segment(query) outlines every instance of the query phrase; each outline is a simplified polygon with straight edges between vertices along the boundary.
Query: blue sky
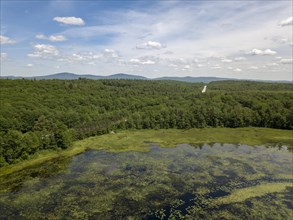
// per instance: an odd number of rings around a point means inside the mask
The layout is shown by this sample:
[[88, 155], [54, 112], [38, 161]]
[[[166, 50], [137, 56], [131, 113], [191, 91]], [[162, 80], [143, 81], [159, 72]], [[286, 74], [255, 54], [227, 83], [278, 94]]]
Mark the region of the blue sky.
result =
[[59, 72], [72, 72], [82, 74], [106, 75], [121, 72], [146, 76], [150, 78], [164, 76], [211, 76], [252, 79], [275, 80], [292, 80], [292, 1], [117, 1], [67, 1], [63, 0], [45, 1], [25, 1], [1, 0], [1, 75], [31, 76], [52, 74]]

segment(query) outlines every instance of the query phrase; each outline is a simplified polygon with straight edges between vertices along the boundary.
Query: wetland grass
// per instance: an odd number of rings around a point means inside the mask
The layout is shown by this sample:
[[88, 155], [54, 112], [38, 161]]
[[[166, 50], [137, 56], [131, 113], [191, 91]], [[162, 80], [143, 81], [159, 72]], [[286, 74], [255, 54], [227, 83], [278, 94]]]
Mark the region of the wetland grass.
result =
[[174, 147], [178, 144], [186, 143], [191, 144], [218, 143], [244, 144], [251, 145], [266, 145], [277, 146], [287, 145], [291, 150], [293, 146], [293, 134], [291, 130], [286, 130], [250, 127], [248, 128], [209, 128], [184, 130], [172, 129], [150, 130], [137, 130], [119, 131], [114, 134], [109, 134], [87, 138], [83, 140], [76, 141], [71, 148], [64, 150], [39, 152], [37, 155], [33, 155], [30, 159], [19, 163], [0, 168], [0, 177], [47, 161], [58, 158], [68, 158], [81, 153], [89, 149], [102, 150], [106, 150], [112, 152], [135, 151], [145, 152], [149, 151], [149, 146], [153, 144], [153, 143], [162, 147]]

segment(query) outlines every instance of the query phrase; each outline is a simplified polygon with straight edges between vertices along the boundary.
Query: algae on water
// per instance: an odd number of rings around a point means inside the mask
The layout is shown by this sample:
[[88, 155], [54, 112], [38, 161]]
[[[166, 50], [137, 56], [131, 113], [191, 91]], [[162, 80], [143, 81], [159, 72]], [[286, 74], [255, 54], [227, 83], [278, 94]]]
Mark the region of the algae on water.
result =
[[193, 145], [184, 144], [173, 148], [152, 147], [149, 152], [125, 152], [115, 153], [93, 150], [87, 151], [71, 159], [49, 161], [37, 167], [32, 167], [0, 177], [1, 191], [0, 196], [0, 218], [11, 219], [40, 219], [44, 218], [51, 219], [203, 219], [237, 219], [245, 217], [247, 219], [290, 219], [292, 215], [292, 194], [293, 190], [292, 181], [292, 154], [285, 148], [224, 144], [204, 145], [200, 147]]

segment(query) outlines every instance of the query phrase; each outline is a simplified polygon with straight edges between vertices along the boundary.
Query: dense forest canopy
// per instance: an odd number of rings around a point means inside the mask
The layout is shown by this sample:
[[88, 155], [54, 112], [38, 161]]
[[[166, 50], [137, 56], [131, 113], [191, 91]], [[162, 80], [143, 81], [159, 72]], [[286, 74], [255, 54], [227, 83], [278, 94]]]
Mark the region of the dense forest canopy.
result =
[[241, 127], [250, 126], [289, 129], [293, 129], [293, 97], [292, 84], [251, 82], [247, 81], [227, 81], [213, 82], [208, 84], [206, 93], [201, 93], [204, 83], [189, 83], [170, 81], [124, 80], [90, 80], [86, 79], [72, 80], [17, 80], [1, 79], [0, 84], [1, 91], [0, 128], [0, 166], [18, 162], [40, 150], [49, 149], [67, 148], [73, 140], [106, 133], [118, 129], [146, 129], [177, 128], [182, 129], [212, 127]]

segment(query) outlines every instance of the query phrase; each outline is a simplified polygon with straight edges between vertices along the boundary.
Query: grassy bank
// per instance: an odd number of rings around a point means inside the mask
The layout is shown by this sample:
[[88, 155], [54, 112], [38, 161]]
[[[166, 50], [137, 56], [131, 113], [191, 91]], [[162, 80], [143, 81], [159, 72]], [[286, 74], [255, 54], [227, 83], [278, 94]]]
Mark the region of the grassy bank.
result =
[[75, 147], [85, 147], [92, 149], [104, 149], [115, 152], [132, 150], [139, 151], [149, 150], [146, 147], [153, 143], [155, 143], [162, 147], [173, 147], [178, 144], [187, 143], [195, 144], [210, 143], [227, 143], [236, 144], [259, 145], [285, 145], [292, 146], [292, 131], [284, 130], [261, 128], [205, 128], [201, 129], [177, 130], [178, 129], [147, 130], [124, 131], [114, 134], [92, 137], [75, 143]]
[[162, 147], [173, 147], [177, 144], [188, 143], [194, 144], [211, 143], [228, 143], [254, 145], [288, 145], [292, 150], [292, 131], [287, 130], [283, 130], [263, 128], [251, 128], [209, 128], [199, 129], [179, 130], [175, 129], [149, 130], [134, 130], [120, 131], [113, 134], [91, 137], [80, 141], [76, 141], [72, 147], [62, 151], [44, 152], [40, 153], [29, 160], [13, 165], [1, 168], [0, 169], [0, 177], [29, 167], [37, 165], [56, 158], [65, 159], [83, 152], [88, 149], [108, 150], [112, 152], [131, 151], [149, 151], [148, 147], [154, 143]]

